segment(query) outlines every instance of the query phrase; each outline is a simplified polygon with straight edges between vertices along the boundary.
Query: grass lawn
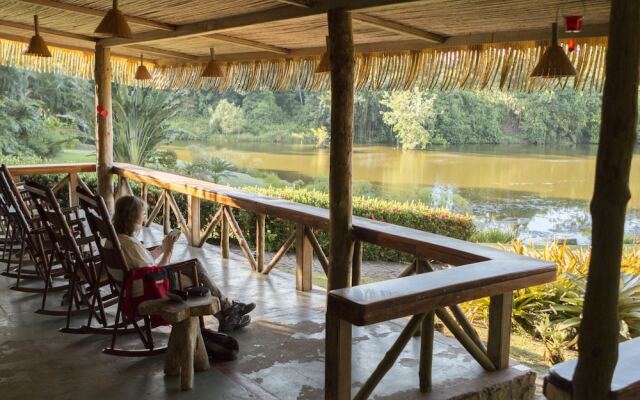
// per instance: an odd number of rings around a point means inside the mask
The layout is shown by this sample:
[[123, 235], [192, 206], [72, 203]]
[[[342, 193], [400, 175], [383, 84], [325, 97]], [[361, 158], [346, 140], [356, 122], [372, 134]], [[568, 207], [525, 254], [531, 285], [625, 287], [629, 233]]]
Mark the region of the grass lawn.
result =
[[58, 155], [51, 160], [51, 162], [56, 163], [65, 163], [88, 162], [95, 162], [96, 152], [93, 146], [80, 145], [75, 148], [66, 148], [61, 151]]

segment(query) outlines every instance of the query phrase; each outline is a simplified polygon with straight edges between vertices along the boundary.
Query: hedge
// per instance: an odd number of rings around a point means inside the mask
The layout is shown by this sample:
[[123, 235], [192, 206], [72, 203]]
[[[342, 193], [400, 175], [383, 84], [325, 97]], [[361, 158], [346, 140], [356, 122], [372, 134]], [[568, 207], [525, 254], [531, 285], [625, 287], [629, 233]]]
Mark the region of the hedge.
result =
[[[403, 202], [354, 196], [353, 201], [354, 215], [403, 226], [468, 241], [475, 231], [472, 217], [453, 213], [440, 209], [433, 209], [420, 202]], [[245, 187], [244, 190], [322, 208], [329, 208], [328, 194], [316, 190], [285, 188], [267, 188]], [[295, 228], [293, 223], [275, 218], [267, 218], [265, 239], [267, 251], [276, 251], [286, 240]], [[363, 259], [395, 262], [410, 260], [410, 256], [402, 253], [365, 243]], [[234, 212], [245, 237], [251, 244], [255, 244], [255, 215], [235, 208]], [[202, 201], [201, 206], [202, 223], [203, 228], [213, 216], [219, 207], [217, 203]], [[187, 207], [186, 196], [174, 192], [175, 200], [185, 216]], [[39, 176], [35, 179], [51, 186], [64, 175]], [[319, 242], [328, 255], [328, 232], [315, 232]], [[96, 187], [95, 174], [82, 174], [82, 179], [93, 191]], [[159, 188], [149, 187], [149, 203], [154, 204], [161, 192]], [[129, 181], [135, 193], [139, 193], [139, 182]], [[66, 190], [61, 190], [59, 198], [66, 203]], [[218, 235], [216, 232], [208, 242], [218, 243]], [[177, 225], [174, 217], [172, 217], [173, 225]], [[160, 216], [155, 222], [162, 223]]]

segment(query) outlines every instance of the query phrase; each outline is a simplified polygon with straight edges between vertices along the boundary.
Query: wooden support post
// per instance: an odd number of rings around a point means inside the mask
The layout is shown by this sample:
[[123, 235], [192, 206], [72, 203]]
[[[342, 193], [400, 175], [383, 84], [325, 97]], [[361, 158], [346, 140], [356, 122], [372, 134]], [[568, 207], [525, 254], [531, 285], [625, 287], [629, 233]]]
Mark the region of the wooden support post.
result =
[[266, 216], [262, 214], [258, 214], [256, 217], [256, 252], [257, 272], [263, 272], [265, 259], [265, 245], [266, 223]]
[[300, 291], [309, 291], [312, 287], [312, 273], [313, 251], [312, 245], [305, 233], [305, 226], [301, 224], [296, 224], [296, 239], [295, 243], [296, 251], [296, 289]]
[[166, 190], [165, 189], [164, 195], [164, 199], [165, 199], [163, 207], [163, 231], [166, 236], [171, 230], [171, 206], [169, 198], [170, 196], [170, 192]]
[[69, 176], [69, 202], [70, 206], [78, 206], [79, 203], [77, 194], [76, 189], [78, 185], [78, 177], [77, 173], [70, 173]]
[[619, 332], [618, 307], [620, 272], [626, 209], [630, 197], [629, 184], [630, 170], [637, 134], [639, 67], [640, 59], [640, 2], [636, 0], [611, 0], [608, 43], [606, 59], [606, 75], [603, 95], [601, 125], [596, 166], [594, 195], [591, 203], [592, 227], [592, 250], [578, 343], [579, 355], [573, 381], [573, 398], [578, 400], [609, 398], [611, 383], [617, 361]]
[[97, 179], [98, 183], [98, 194], [102, 196], [110, 212], [113, 212], [114, 204], [114, 200], [111, 169], [113, 164], [113, 142], [112, 119], [112, 69], [110, 59], [110, 49], [97, 44], [95, 50], [95, 86], [96, 100], [97, 104], [105, 109], [107, 113], [105, 117], [97, 113], [96, 128]]
[[509, 292], [504, 294], [490, 297], [489, 316], [489, 327], [487, 347], [487, 355], [497, 369], [503, 369], [508, 367], [509, 363], [510, 347], [511, 319], [513, 292]]
[[360, 285], [362, 264], [363, 250], [364, 244], [359, 240], [354, 242], [354, 248], [352, 266], [352, 275], [351, 282], [352, 286], [356, 286]]
[[352, 172], [351, 160], [353, 140], [354, 73], [355, 62], [351, 14], [343, 9], [333, 9], [328, 11], [329, 55], [331, 66], [331, 131], [329, 183], [330, 235], [328, 291], [349, 286], [350, 271], [353, 255], [353, 244], [351, 236], [352, 222], [352, 190], [351, 186]]
[[347, 400], [351, 399], [351, 369], [352, 347], [352, 328], [351, 324], [332, 315], [329, 309], [326, 315], [326, 331], [325, 354], [326, 363], [325, 382], [325, 399], [330, 400]]
[[[329, 53], [331, 68], [331, 131], [329, 187], [330, 238], [328, 282], [328, 291], [349, 286], [349, 274], [353, 256], [353, 244], [351, 236], [352, 222], [351, 159], [353, 140], [354, 76], [355, 62], [351, 14], [343, 9], [333, 9], [328, 11]], [[325, 360], [325, 400], [345, 400], [350, 398], [351, 386], [351, 326], [343, 321], [335, 319], [328, 310], [326, 321]]]
[[[221, 223], [220, 241], [221, 253], [223, 259], [229, 259], [229, 221], [223, 208], [223, 217]], [[220, 206], [223, 207], [227, 206]]]
[[189, 237], [188, 237], [190, 246], [198, 246], [200, 243], [201, 221], [201, 216], [200, 199], [194, 196], [188, 196], [188, 217]]
[[421, 326], [421, 340], [419, 368], [419, 384], [421, 392], [427, 392], [430, 390], [432, 383], [432, 368], [433, 354], [434, 332], [435, 327], [434, 322], [435, 312], [432, 311], [426, 314]]

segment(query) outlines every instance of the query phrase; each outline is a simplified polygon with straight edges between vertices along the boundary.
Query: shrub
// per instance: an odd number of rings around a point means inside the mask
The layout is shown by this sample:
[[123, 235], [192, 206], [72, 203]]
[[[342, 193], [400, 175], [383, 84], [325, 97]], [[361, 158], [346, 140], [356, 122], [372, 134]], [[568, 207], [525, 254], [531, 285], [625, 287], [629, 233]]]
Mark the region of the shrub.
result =
[[[432, 209], [421, 203], [392, 201], [365, 197], [353, 196], [353, 209], [354, 215], [395, 224], [464, 240], [468, 240], [475, 230], [471, 217], [451, 213], [445, 210]], [[287, 188], [259, 188], [252, 187], [243, 189], [272, 197], [280, 198], [325, 209], [329, 207], [329, 199], [326, 193], [314, 190]], [[294, 225], [288, 222], [269, 219], [267, 223], [266, 245], [268, 250], [274, 251], [285, 241], [292, 231]], [[365, 244], [364, 249], [364, 257], [369, 260], [404, 261], [411, 259], [408, 255], [373, 245]], [[250, 232], [252, 239], [255, 223], [253, 217], [245, 216], [241, 214], [242, 223], [244, 232]], [[324, 250], [328, 250], [329, 239], [327, 232], [317, 232], [316, 235]]]
[[489, 230], [479, 231], [475, 232], [471, 237], [471, 241], [482, 243], [499, 243], [506, 244], [512, 241], [517, 239], [518, 233], [516, 229], [514, 229], [507, 231], [498, 228], [488, 229]]

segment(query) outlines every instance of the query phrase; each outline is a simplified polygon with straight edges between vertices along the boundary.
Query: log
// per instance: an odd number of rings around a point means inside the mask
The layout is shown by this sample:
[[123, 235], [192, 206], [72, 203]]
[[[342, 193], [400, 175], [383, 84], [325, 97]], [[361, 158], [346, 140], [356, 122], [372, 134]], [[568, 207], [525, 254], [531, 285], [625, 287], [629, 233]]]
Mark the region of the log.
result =
[[200, 240], [198, 243], [197, 247], [202, 247], [213, 230], [220, 222], [223, 217], [223, 207], [221, 206], [218, 210], [214, 215], [214, 216], [207, 226], [204, 231], [200, 236]]
[[384, 376], [391, 368], [404, 348], [412, 337], [414, 333], [422, 323], [422, 322], [426, 314], [420, 314], [412, 317], [409, 322], [400, 334], [398, 338], [387, 352], [374, 371], [360, 389], [354, 398], [354, 400], [364, 400], [369, 399], [371, 394], [377, 385]]
[[220, 238], [221, 254], [223, 259], [229, 259], [229, 222], [225, 212], [227, 208], [226, 206], [222, 206], [223, 217], [221, 227]]
[[476, 360], [486, 371], [495, 371], [496, 368], [491, 359], [480, 349], [476, 345], [467, 335], [462, 328], [458, 325], [453, 317], [444, 309], [440, 308], [435, 310], [436, 315], [451, 332], [462, 345]]
[[313, 251], [318, 259], [325, 273], [328, 274], [329, 262], [324, 252], [312, 230], [306, 226], [304, 228], [304, 232], [310, 243], [313, 249]]
[[352, 270], [351, 285], [356, 286], [360, 285], [361, 277], [362, 264], [363, 250], [363, 243], [358, 240], [354, 242], [354, 248], [352, 264]]
[[296, 249], [296, 289], [300, 291], [309, 291], [312, 287], [312, 276], [313, 254], [313, 247], [306, 233], [306, 227], [301, 224], [296, 224], [296, 237], [295, 241]]
[[600, 135], [596, 164], [594, 192], [591, 204], [592, 226], [592, 251], [578, 344], [579, 355], [573, 382], [573, 393], [575, 400], [608, 398], [617, 357], [619, 332], [618, 312], [618, 295], [626, 209], [630, 194], [629, 185], [630, 167], [637, 135], [638, 95], [640, 47], [640, 3], [636, 0], [611, 0], [608, 48], [607, 52]]
[[170, 191], [166, 190], [164, 192], [163, 216], [163, 232], [166, 236], [171, 230], [171, 206], [169, 196], [170, 198]]
[[113, 150], [112, 111], [112, 68], [110, 60], [110, 49], [96, 43], [95, 54], [95, 89], [97, 105], [103, 107], [107, 113], [105, 117], [96, 112], [96, 125], [97, 167], [96, 167], [98, 186], [98, 194], [102, 196], [110, 212], [113, 212], [114, 202], [114, 198], [112, 182]]
[[189, 238], [188, 236], [190, 246], [198, 246], [200, 242], [201, 224], [201, 218], [200, 199], [194, 196], [187, 196], [188, 208], [188, 216]]
[[331, 66], [331, 133], [329, 187], [330, 236], [328, 290], [343, 288], [349, 285], [349, 275], [353, 254], [352, 229], [352, 190], [351, 186], [352, 172], [351, 161], [353, 142], [354, 72], [355, 63], [351, 15], [343, 9], [333, 9], [328, 11], [329, 45], [329, 55]]
[[256, 217], [256, 255], [257, 271], [262, 272], [264, 268], [265, 254], [265, 242], [266, 220], [266, 216], [263, 214], [258, 214]]
[[234, 235], [239, 244], [242, 251], [249, 263], [251, 267], [254, 271], [257, 271], [257, 266], [256, 261], [246, 240], [231, 210], [227, 207], [225, 207], [224, 211], [223, 211]]
[[296, 232], [294, 231], [287, 239], [286, 241], [272, 258], [262, 272], [265, 275], [269, 273], [277, 264], [284, 255], [289, 250], [296, 238]]
[[70, 206], [75, 207], [73, 206], [78, 206], [78, 198], [77, 194], [76, 189], [79, 183], [79, 179], [77, 174], [75, 173], [69, 173], [69, 186], [68, 190], [69, 196], [69, 202]]
[[148, 227], [154, 220], [162, 209], [164, 209], [165, 199], [165, 194], [163, 191], [151, 213], [147, 219], [144, 226]]
[[489, 324], [487, 348], [487, 354], [496, 368], [501, 369], [507, 368], [509, 364], [511, 324], [511, 320], [513, 297], [513, 292], [508, 292], [503, 294], [490, 297], [489, 316]]
[[432, 370], [433, 352], [434, 330], [435, 327], [434, 322], [435, 311], [431, 311], [425, 315], [425, 317], [422, 322], [421, 329], [420, 357], [419, 366], [419, 384], [421, 392], [428, 392], [432, 385]]

